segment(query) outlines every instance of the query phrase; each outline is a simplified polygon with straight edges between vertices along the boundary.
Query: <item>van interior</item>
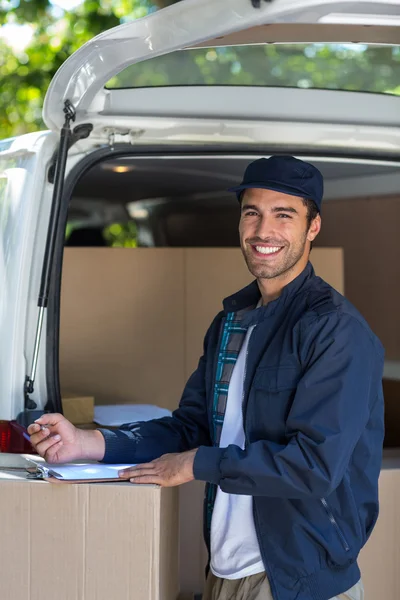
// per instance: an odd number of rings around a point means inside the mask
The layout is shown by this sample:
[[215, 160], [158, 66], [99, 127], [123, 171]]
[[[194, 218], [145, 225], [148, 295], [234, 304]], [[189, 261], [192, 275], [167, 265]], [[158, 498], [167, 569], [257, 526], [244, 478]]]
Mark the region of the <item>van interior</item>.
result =
[[[177, 258], [180, 248], [213, 258], [231, 254], [241, 264], [238, 236], [239, 205], [234, 195], [226, 190], [239, 182], [247, 164], [260, 155], [199, 154], [171, 155], [165, 153], [151, 156], [127, 155], [102, 161], [87, 170], [78, 180], [73, 190], [69, 208], [65, 243], [64, 270], [70, 269], [71, 256], [86, 255], [97, 259], [86, 268], [98, 268], [102, 281], [95, 301], [107, 319], [115, 312], [110, 294], [123, 294], [127, 284], [134, 286], [136, 293], [151, 281], [149, 290], [157, 307], [162, 306], [166, 324], [171, 308], [168, 303], [174, 300], [173, 286], [179, 284], [171, 282], [172, 297], [167, 298], [163, 276], [173, 265], [160, 267], [167, 253]], [[396, 275], [400, 258], [397, 229], [400, 218], [400, 196], [393, 191], [400, 188], [400, 164], [395, 161], [306, 155], [301, 157], [314, 163], [324, 175], [325, 187], [322, 230], [315, 243], [311, 258], [322, 248], [341, 248], [343, 253], [344, 293], [359, 310], [382, 341], [386, 349], [385, 387], [387, 407], [387, 428], [385, 446], [398, 446], [396, 422], [400, 422], [397, 405], [400, 387], [400, 318], [398, 312], [400, 301], [400, 283]], [[199, 357], [202, 338], [211, 319], [220, 309], [222, 299], [250, 280], [246, 270], [236, 266], [237, 282], [232, 274], [226, 289], [213, 282], [221, 295], [212, 306], [196, 342]], [[79, 387], [78, 392], [93, 393], [92, 381], [70, 381], [77, 369], [63, 359], [65, 330], [61, 327], [61, 388]], [[141, 402], [134, 390], [144, 372], [133, 363], [122, 364], [132, 381], [132, 394], [118, 395], [119, 402]], [[137, 255], [157, 258], [154, 265], [144, 263], [139, 287], [134, 272], [129, 272], [129, 261]], [[113, 292], [108, 269], [115, 270], [116, 264], [107, 262], [109, 255], [117, 261], [128, 261], [123, 278], [113, 283], [119, 289]], [[96, 341], [104, 354], [104, 361], [111, 360], [106, 351], [112, 342], [111, 333], [106, 326], [102, 336], [97, 332]], [[155, 330], [151, 322], [138, 343], [143, 344], [148, 336], [153, 343], [162, 336], [162, 324]], [[181, 390], [175, 389], [174, 400], [159, 401], [171, 410], [177, 405]], [[109, 387], [110, 398], [103, 391], [95, 402], [111, 402], [116, 398]], [[104, 369], [104, 365], [97, 362], [91, 371], [94, 377]], [[89, 289], [76, 287], [81, 301]], [[80, 358], [86, 364], [95, 359], [89, 354]], [[66, 317], [61, 307], [61, 325]], [[207, 286], [207, 278], [204, 273], [203, 285]], [[190, 367], [194, 368], [197, 361], [193, 359]], [[69, 294], [64, 285], [62, 294]], [[223, 278], [226, 274], [220, 273], [216, 278]], [[73, 325], [68, 317], [68, 328]]]
[[[196, 367], [207, 327], [220, 308], [222, 299], [249, 283], [251, 278], [240, 252], [238, 238], [239, 203], [228, 188], [239, 182], [247, 164], [257, 157], [270, 154], [266, 148], [264, 153], [212, 154], [201, 153], [141, 155], [127, 154], [102, 160], [77, 177], [71, 196], [66, 225], [61, 287], [59, 361], [61, 392], [94, 396], [96, 405], [149, 404], [172, 410], [177, 407], [185, 382]], [[400, 316], [400, 281], [396, 275], [400, 258], [400, 245], [397, 232], [400, 212], [400, 164], [392, 160], [301, 154], [297, 157], [313, 162], [323, 173], [325, 180], [325, 199], [322, 212], [323, 226], [310, 255], [316, 272], [349, 298], [365, 317], [386, 347], [385, 379], [386, 425], [385, 451], [390, 452], [400, 445]], [[194, 509], [201, 515], [203, 492], [202, 484], [184, 487], [180, 490], [181, 506], [181, 587], [185, 590], [201, 590], [206, 553], [202, 540], [201, 524], [193, 531], [192, 515]]]

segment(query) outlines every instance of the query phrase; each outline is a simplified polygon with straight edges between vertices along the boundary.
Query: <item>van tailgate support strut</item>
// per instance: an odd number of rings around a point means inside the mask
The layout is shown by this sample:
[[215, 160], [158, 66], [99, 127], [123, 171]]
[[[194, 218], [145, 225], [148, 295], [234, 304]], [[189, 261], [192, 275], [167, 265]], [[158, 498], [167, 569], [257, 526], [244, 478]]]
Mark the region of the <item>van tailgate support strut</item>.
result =
[[[41, 277], [41, 282], [38, 303], [39, 312], [38, 316], [32, 364], [30, 374], [26, 376], [24, 387], [25, 407], [24, 412], [19, 415], [17, 420], [21, 425], [26, 426], [41, 414], [43, 411], [35, 411], [37, 404], [30, 397], [34, 390], [34, 385], [36, 374], [45, 309], [47, 308], [49, 292], [56, 240], [64, 183], [65, 172], [68, 152], [70, 145], [71, 133], [71, 122], [75, 121], [76, 113], [72, 104], [69, 100], [65, 100], [63, 111], [65, 115], [65, 120], [60, 133], [60, 143], [55, 168], [54, 187], [50, 217]], [[29, 415], [28, 411], [33, 411]]]

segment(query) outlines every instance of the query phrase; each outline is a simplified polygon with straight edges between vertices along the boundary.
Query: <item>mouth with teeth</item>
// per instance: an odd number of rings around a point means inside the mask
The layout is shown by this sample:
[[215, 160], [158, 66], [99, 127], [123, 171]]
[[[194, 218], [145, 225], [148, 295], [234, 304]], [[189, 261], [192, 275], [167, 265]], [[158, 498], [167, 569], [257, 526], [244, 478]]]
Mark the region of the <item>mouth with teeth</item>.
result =
[[254, 245], [251, 245], [254, 254], [259, 257], [266, 258], [271, 258], [275, 257], [282, 251], [283, 247], [284, 246], [277, 246], [263, 245], [258, 244]]

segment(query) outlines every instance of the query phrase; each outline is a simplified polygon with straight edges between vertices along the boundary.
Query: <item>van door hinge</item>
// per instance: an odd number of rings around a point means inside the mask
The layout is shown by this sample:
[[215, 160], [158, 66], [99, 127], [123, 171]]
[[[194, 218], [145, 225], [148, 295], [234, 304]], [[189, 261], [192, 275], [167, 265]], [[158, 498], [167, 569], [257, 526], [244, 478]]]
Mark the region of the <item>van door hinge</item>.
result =
[[47, 307], [55, 247], [64, 182], [65, 173], [68, 151], [71, 139], [71, 122], [75, 121], [76, 113], [75, 108], [69, 100], [66, 100], [63, 109], [65, 120], [60, 135], [60, 142], [55, 167], [53, 195], [44, 257], [43, 262], [39, 295], [37, 304], [39, 309], [36, 330], [32, 362], [30, 374], [26, 376], [24, 384], [24, 392], [25, 404], [24, 411], [17, 416], [17, 421], [26, 427], [30, 420], [28, 411], [32, 411], [33, 420], [38, 416], [37, 403], [29, 397], [34, 392], [34, 387], [45, 311]]
[[[251, 0], [251, 3], [254, 8], [260, 8], [261, 6], [261, 0]], [[265, 0], [263, 1], [271, 3], [274, 0]]]
[[[108, 140], [108, 144], [111, 150], [114, 150], [115, 144], [120, 143], [126, 142], [134, 145], [135, 141], [139, 138], [145, 133], [145, 129], [133, 129], [122, 127], [105, 127], [102, 131], [103, 135], [107, 136]], [[120, 140], [119, 137], [125, 137], [127, 136], [130, 138], [127, 140]]]
[[120, 127], [105, 127], [103, 130], [103, 134], [107, 136], [108, 140], [108, 146], [109, 144], [111, 150], [114, 150], [115, 140], [116, 136], [128, 136], [130, 132], [130, 128]]

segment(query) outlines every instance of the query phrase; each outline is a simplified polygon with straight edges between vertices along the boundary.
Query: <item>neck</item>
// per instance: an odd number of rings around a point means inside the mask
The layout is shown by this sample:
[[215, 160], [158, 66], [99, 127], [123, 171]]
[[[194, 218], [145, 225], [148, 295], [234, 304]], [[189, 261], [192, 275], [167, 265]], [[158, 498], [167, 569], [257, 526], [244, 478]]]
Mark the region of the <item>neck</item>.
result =
[[284, 288], [301, 274], [305, 268], [308, 262], [308, 257], [306, 261], [302, 260], [287, 271], [276, 277], [270, 279], [264, 278], [260, 278], [257, 280], [262, 298], [262, 303], [264, 306], [275, 300], [281, 295]]

